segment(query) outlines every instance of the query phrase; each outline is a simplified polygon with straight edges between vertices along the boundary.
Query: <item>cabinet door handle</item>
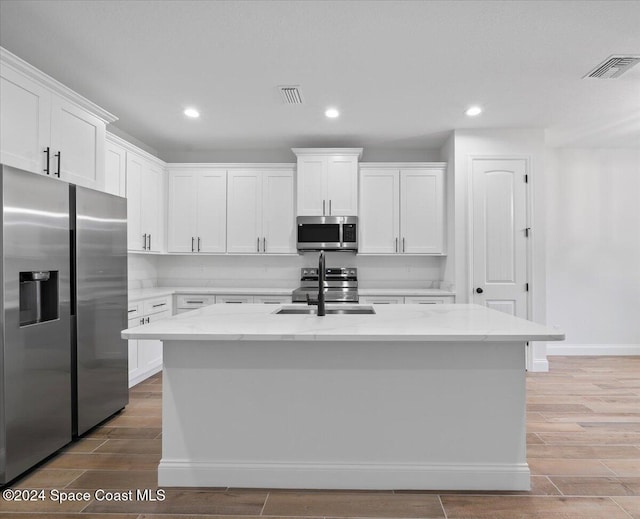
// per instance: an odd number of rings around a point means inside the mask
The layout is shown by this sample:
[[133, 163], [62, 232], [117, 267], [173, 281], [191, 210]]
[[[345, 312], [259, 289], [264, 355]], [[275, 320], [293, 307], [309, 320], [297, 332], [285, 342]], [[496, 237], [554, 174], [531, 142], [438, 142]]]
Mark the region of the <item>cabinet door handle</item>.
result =
[[44, 171], [48, 176], [50, 173], [50, 147], [46, 147], [45, 151], [44, 149], [44, 153], [46, 156], [46, 166], [44, 170]]
[[199, 236], [197, 239], [197, 251], [200, 252], [201, 250], [201, 244], [200, 246], [201, 239]]
[[331, 217], [332, 213], [332, 201], [330, 198], [329, 203], [329, 214]]
[[140, 319], [140, 324], [143, 325], [145, 324], [145, 319], [143, 318]]
[[260, 252], [260, 240], [258, 236], [257, 239], [257, 252]]
[[325, 216], [325, 200], [323, 200], [323, 216]]
[[398, 239], [396, 236], [395, 241], [395, 251], [397, 254], [398, 250]]
[[194, 252], [194, 237], [192, 237], [192, 252]]
[[402, 241], [402, 251], [404, 254], [405, 250], [405, 239], [403, 236]]
[[61, 151], [59, 151], [53, 156], [57, 157], [57, 172], [54, 174], [59, 178], [60, 178], [61, 166]]
[[149, 234], [148, 237], [148, 250], [151, 250], [151, 234]]
[[266, 253], [266, 237], [263, 237], [263, 252]]
[[147, 250], [147, 233], [143, 234], [143, 250]]
[[146, 323], [149, 324], [150, 322], [150, 317], [147, 317], [146, 319]]

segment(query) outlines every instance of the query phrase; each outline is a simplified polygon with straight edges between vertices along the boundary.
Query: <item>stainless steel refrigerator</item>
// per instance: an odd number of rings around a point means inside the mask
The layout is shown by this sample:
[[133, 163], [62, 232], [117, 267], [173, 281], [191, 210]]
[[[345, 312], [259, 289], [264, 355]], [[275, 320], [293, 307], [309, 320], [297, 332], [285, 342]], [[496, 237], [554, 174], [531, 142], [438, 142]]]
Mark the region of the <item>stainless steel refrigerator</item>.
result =
[[120, 337], [120, 331], [126, 327], [127, 284], [126, 229], [126, 200], [0, 164], [0, 193], [2, 200], [2, 224], [0, 228], [1, 269], [0, 332], [0, 485], [9, 482], [94, 426], [120, 410], [128, 403], [127, 344]]

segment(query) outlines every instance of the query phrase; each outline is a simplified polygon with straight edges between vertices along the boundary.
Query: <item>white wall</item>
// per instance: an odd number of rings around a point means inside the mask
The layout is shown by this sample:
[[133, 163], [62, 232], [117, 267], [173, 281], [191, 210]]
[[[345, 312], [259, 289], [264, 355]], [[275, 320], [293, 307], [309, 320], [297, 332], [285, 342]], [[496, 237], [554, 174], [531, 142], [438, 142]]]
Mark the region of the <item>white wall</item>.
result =
[[[519, 129], [489, 129], [487, 130], [455, 130], [453, 143], [455, 184], [454, 211], [455, 238], [453, 243], [456, 292], [456, 301], [462, 303], [471, 301], [472, 289], [469, 277], [470, 254], [469, 247], [469, 194], [471, 157], [510, 158], [527, 158], [530, 166], [530, 183], [532, 206], [530, 210], [532, 261], [530, 284], [532, 305], [530, 309], [530, 318], [535, 322], [546, 323], [546, 293], [545, 270], [546, 266], [545, 245], [545, 147], [543, 130]], [[546, 345], [542, 343], [532, 343], [531, 364], [530, 368], [534, 371], [548, 371], [548, 363], [546, 357]]]
[[558, 149], [551, 153], [553, 175], [549, 175], [547, 187], [548, 226], [547, 233], [547, 323], [561, 327], [566, 333], [566, 343], [548, 345], [549, 354], [640, 354], [640, 149]]

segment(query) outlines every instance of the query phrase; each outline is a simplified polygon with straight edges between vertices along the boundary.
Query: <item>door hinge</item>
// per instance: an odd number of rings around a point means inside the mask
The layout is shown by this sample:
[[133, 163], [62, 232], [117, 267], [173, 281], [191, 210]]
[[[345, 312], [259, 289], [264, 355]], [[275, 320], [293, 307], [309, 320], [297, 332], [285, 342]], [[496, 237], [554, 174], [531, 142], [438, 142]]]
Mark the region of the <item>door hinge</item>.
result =
[[529, 292], [529, 283], [526, 283], [525, 286], [525, 291], [528, 292]]
[[525, 237], [527, 237], [528, 239], [531, 229], [532, 228], [528, 227], [524, 229], [525, 233]]
[[527, 183], [528, 183], [528, 174], [525, 174], [524, 177], [524, 182]]

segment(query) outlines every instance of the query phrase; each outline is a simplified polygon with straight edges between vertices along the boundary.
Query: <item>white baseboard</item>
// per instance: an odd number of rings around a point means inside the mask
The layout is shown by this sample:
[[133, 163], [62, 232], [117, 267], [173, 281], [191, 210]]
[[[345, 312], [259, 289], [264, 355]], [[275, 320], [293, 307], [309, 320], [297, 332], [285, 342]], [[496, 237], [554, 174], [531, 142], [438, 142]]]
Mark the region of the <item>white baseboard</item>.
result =
[[143, 372], [137, 374], [129, 378], [129, 388], [130, 388], [136, 385], [162, 370], [162, 363], [158, 363], [158, 364]]
[[285, 488], [298, 489], [338, 489], [383, 490], [401, 489], [414, 490], [490, 490], [513, 491], [530, 489], [530, 472], [527, 463], [501, 464], [328, 464], [302, 463], [262, 463], [230, 462], [226, 463], [167, 460], [162, 459], [158, 469], [158, 484], [162, 487], [199, 487]]
[[546, 358], [544, 359], [533, 359], [532, 364], [530, 371], [533, 372], [548, 372], [549, 370], [549, 363], [547, 359]]
[[547, 355], [550, 356], [556, 355], [569, 356], [635, 356], [640, 355], [640, 344], [583, 344], [547, 343]]

